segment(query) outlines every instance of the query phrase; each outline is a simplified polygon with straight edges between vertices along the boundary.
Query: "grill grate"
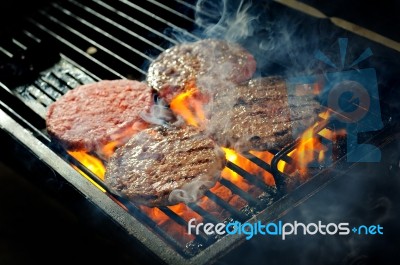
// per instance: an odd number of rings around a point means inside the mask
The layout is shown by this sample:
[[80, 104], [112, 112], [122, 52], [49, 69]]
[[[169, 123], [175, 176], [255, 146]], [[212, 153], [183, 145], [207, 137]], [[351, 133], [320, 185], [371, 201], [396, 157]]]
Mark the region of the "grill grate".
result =
[[[214, 203], [228, 215], [224, 218], [212, 214], [196, 203], [189, 204], [186, 211], [191, 211], [200, 216], [204, 220], [215, 224], [221, 221], [227, 222], [233, 220], [237, 220], [242, 222], [246, 221], [255, 214], [266, 208], [280, 197], [275, 187], [267, 184], [259, 177], [248, 172], [232, 162], [228, 162], [227, 167], [244, 178], [247, 183], [260, 191], [258, 196], [245, 191], [230, 181], [229, 179], [223, 178], [219, 181], [220, 185], [227, 189], [234, 195], [245, 201], [245, 207], [235, 207], [214, 192], [210, 191], [205, 192], [205, 196]], [[61, 55], [61, 60], [51, 68], [43, 71], [37, 79], [31, 84], [17, 87], [13, 92], [19, 98], [29, 106], [39, 115], [44, 118], [45, 114], [45, 109], [58, 98], [77, 85], [93, 82], [100, 79], [71, 60], [64, 55]], [[138, 206], [124, 199], [112, 194], [104, 184], [102, 180], [77, 160], [66, 152], [52, 145], [51, 142], [47, 136], [45, 144], [54, 149], [69, 162], [94, 181], [111, 196], [116, 196], [119, 201], [124, 205], [131, 214], [142, 221], [183, 255], [189, 257], [194, 255], [217, 240], [217, 237], [212, 237], [202, 234], [189, 241], [182, 240], [181, 236], [169, 233], [168, 230], [177, 225], [184, 231], [187, 229], [187, 221], [168, 207], [159, 207], [158, 209], [170, 219], [174, 224], [166, 227], [166, 229], [160, 228], [158, 224]], [[242, 155], [264, 170], [272, 173], [273, 170], [267, 162], [250, 153]], [[275, 154], [275, 156], [289, 163], [293, 162], [290, 157], [285, 155], [295, 147], [292, 144], [291, 149], [285, 150], [285, 154], [275, 151], [271, 151], [271, 155]], [[275, 172], [274, 176], [279, 176]], [[46, 133], [43, 128], [43, 133]]]
[[[102, 79], [130, 78], [135, 79], [143, 79], [146, 73], [143, 69], [150, 63], [155, 56], [166, 48], [177, 43], [172, 34], [180, 34], [193, 41], [200, 37], [190, 33], [195, 7], [190, 3], [179, 0], [162, 3], [152, 0], [136, 3], [126, 0], [114, 1], [108, 0], [82, 1], [69, 0], [48, 5], [46, 9], [40, 10], [29, 18], [23, 31], [15, 36], [12, 41], [1, 45], [0, 56], [12, 58], [16, 55], [28, 51], [32, 45], [42, 44], [52, 51], [56, 46], [60, 55], [59, 61], [51, 67], [41, 71], [35, 79], [27, 85], [12, 87], [2, 84], [33, 111], [44, 119], [47, 107], [61, 96], [78, 85], [89, 83]], [[204, 196], [223, 212], [216, 214], [201, 206], [201, 202], [188, 204], [185, 211], [200, 217], [205, 221], [213, 223], [236, 220], [245, 222], [255, 215], [266, 211], [286, 194], [285, 185], [291, 177], [279, 171], [277, 167], [280, 160], [290, 164], [294, 162], [287, 154], [296, 147], [295, 143], [282, 151], [270, 150], [271, 157], [274, 157], [270, 163], [251, 153], [242, 154], [244, 158], [273, 176], [277, 187], [269, 185], [259, 176], [250, 173], [232, 162], [228, 162], [227, 168], [242, 177], [249, 186], [249, 191], [244, 190], [228, 179], [223, 177], [218, 184], [226, 191], [232, 194], [229, 199], [223, 198], [215, 191], [207, 191]], [[44, 128], [39, 128], [41, 135], [41, 141], [82, 172], [133, 216], [141, 221], [183, 257], [192, 258], [221, 238], [202, 234], [195, 236], [182, 235], [186, 230], [188, 221], [170, 207], [162, 207], [151, 209], [136, 205], [110, 192], [99, 177], [64, 150], [60, 150], [52, 144]], [[155, 210], [166, 217], [166, 224], [161, 225], [148, 214]], [[323, 144], [328, 145], [332, 144], [332, 140], [320, 136]], [[171, 36], [165, 32], [165, 28], [170, 29]], [[229, 201], [234, 197], [238, 204]], [[53, 47], [47, 43], [57, 43]], [[171, 232], [172, 228], [179, 232]], [[174, 10], [185, 10], [180, 12]]]

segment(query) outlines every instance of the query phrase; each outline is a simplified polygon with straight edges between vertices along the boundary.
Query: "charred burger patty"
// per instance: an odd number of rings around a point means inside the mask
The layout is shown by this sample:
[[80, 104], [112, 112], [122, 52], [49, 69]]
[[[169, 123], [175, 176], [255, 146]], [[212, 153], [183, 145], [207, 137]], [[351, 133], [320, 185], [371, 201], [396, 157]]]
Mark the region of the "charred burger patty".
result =
[[303, 130], [313, 124], [316, 120], [321, 107], [319, 103], [313, 95], [298, 96], [288, 95], [287, 88], [284, 80], [278, 77], [266, 77], [251, 80], [244, 84], [238, 86], [234, 89], [222, 91], [215, 96], [213, 101], [208, 107], [209, 116], [208, 129], [215, 140], [221, 145], [234, 147], [242, 151], [257, 150], [263, 151], [282, 147], [292, 140]]
[[[220, 171], [224, 168], [226, 160], [223, 151], [210, 139], [193, 127], [189, 126], [182, 128], [168, 128], [160, 126], [153, 128], [149, 128], [137, 134], [123, 146], [118, 148], [107, 164], [105, 179], [106, 184], [113, 190], [134, 202], [151, 206], [160, 206], [176, 204], [185, 196], [195, 200], [202, 196], [205, 191], [214, 186], [220, 177]], [[172, 196], [175, 190], [176, 196]]]
[[256, 62], [253, 56], [249, 52], [239, 45], [234, 43], [230, 43], [222, 40], [205, 39], [196, 42], [180, 44], [172, 47], [161, 53], [150, 65], [148, 70], [147, 81], [150, 86], [159, 92], [160, 97], [165, 99], [169, 103], [176, 95], [189, 89], [195, 85], [202, 93], [209, 82], [212, 83], [209, 87], [213, 89], [217, 89], [215, 84], [227, 81], [237, 83], [250, 79], [256, 70]]

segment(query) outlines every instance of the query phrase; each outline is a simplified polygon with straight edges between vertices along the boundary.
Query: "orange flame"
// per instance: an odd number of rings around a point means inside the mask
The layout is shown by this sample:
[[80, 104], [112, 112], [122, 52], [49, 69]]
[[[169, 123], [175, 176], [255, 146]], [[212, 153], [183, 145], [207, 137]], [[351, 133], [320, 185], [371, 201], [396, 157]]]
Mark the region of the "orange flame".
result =
[[105, 171], [105, 167], [102, 161], [99, 159], [82, 151], [68, 151], [68, 153], [97, 176], [98, 177], [102, 180], [104, 180]]
[[117, 147], [118, 147], [122, 144], [118, 141], [112, 141], [103, 146], [103, 147], [101, 151], [103, 155], [107, 158], [110, 158], [115, 151]]
[[[179, 203], [179, 204], [168, 206], [168, 208], [188, 222], [190, 219], [194, 218], [198, 221], [202, 220], [201, 216], [196, 213], [189, 208], [183, 203]], [[140, 206], [141, 209], [148, 214], [150, 218], [158, 224], [161, 225], [168, 221], [170, 219], [169, 218], [163, 211], [156, 207], [152, 207], [152, 208], [145, 206]]]
[[[271, 186], [275, 185], [274, 179], [272, 175], [267, 171], [261, 168], [248, 159], [239, 154], [232, 149], [227, 148], [223, 148], [227, 160], [235, 164], [250, 173], [256, 176], [260, 176], [266, 184]], [[246, 191], [249, 189], [249, 185], [246, 180], [235, 172], [230, 169], [226, 167], [222, 172], [223, 177], [229, 180], [242, 189]], [[266, 151], [264, 152], [251, 151], [250, 153], [263, 160], [270, 164], [270, 163], [274, 155]]]
[[117, 148], [121, 146], [127, 142], [132, 136], [148, 127], [147, 123], [143, 122], [137, 122], [133, 124], [133, 125], [123, 129], [119, 132], [115, 134], [112, 136], [113, 140], [101, 147], [101, 148], [98, 153], [98, 155], [102, 156], [106, 161], [110, 158]]
[[[287, 155], [292, 158], [293, 158], [294, 164], [290, 165], [283, 161], [279, 161], [278, 166], [278, 170], [290, 174], [295, 171], [299, 173], [302, 177], [306, 176], [308, 172], [307, 168], [309, 164], [313, 162], [320, 163], [324, 161], [327, 148], [320, 143], [318, 135], [323, 136], [328, 139], [333, 139], [335, 133], [325, 128], [315, 134], [315, 128], [320, 124], [317, 121], [314, 125], [309, 128], [301, 135], [299, 143], [296, 148]], [[329, 119], [329, 110], [320, 114], [319, 116], [324, 119]]]
[[[140, 206], [140, 209], [148, 215], [157, 225], [161, 227], [171, 235], [179, 241], [184, 244], [189, 242], [194, 239], [194, 235], [188, 235], [187, 228], [180, 225], [171, 220], [160, 208], [155, 207], [151, 208], [146, 206]], [[201, 216], [196, 213], [188, 208], [184, 203], [180, 203], [172, 206], [168, 206], [169, 209], [182, 218], [187, 222], [191, 219], [194, 218], [199, 222], [203, 221], [202, 220]]]
[[[305, 176], [307, 172], [307, 166], [314, 161], [322, 162], [325, 158], [325, 147], [318, 141], [313, 132], [318, 122], [304, 132], [297, 148], [288, 154], [296, 163], [290, 165], [283, 161], [278, 162], [278, 170], [289, 174], [295, 171], [301, 172], [300, 176]], [[199, 92], [194, 85], [189, 84], [185, 92], [178, 95], [171, 101], [170, 106], [171, 110], [177, 115], [181, 116], [187, 124], [202, 128], [205, 126], [206, 119], [203, 107], [207, 101], [206, 97]], [[176, 223], [158, 207], [152, 207], [140, 206], [140, 209], [144, 212], [158, 225], [178, 239], [187, 242], [193, 239], [182, 226]], [[234, 150], [227, 148], [223, 148], [227, 160], [233, 163], [271, 186], [276, 185], [273, 176], [267, 171]], [[104, 181], [105, 167], [102, 161], [84, 152], [69, 152], [69, 154], [78, 160], [101, 179]], [[237, 173], [225, 166], [221, 174], [222, 178], [228, 180], [244, 191], [248, 192], [254, 196], [258, 196], [262, 191], [258, 189]], [[219, 182], [215, 186], [210, 189], [211, 192], [234, 207], [239, 209], [246, 205], [246, 201]], [[217, 218], [223, 220], [230, 215], [211, 199], [204, 195], [196, 204]], [[195, 218], [199, 223], [203, 218], [183, 203], [167, 207], [186, 221]], [[108, 158], [114, 153], [116, 148], [121, 145], [121, 141], [117, 140], [109, 143], [104, 146], [101, 151], [104, 156]], [[267, 151], [250, 151], [250, 154], [270, 165], [274, 155]], [[325, 129], [318, 133], [329, 139], [335, 138], [331, 131]], [[298, 88], [300, 92], [312, 89], [315, 93], [319, 91], [319, 87], [315, 86], [311, 88], [307, 87], [302, 87]], [[125, 132], [118, 139], [122, 139], [137, 129], [139, 130], [144, 128], [131, 128]], [[320, 117], [326, 119], [329, 117], [329, 113], [321, 113]], [[84, 173], [80, 171], [82, 175], [88, 178]]]
[[205, 116], [203, 106], [205, 102], [205, 99], [196, 88], [192, 88], [184, 92], [179, 94], [171, 101], [170, 106], [171, 110], [177, 115], [183, 118], [187, 124], [194, 126], [204, 128]]

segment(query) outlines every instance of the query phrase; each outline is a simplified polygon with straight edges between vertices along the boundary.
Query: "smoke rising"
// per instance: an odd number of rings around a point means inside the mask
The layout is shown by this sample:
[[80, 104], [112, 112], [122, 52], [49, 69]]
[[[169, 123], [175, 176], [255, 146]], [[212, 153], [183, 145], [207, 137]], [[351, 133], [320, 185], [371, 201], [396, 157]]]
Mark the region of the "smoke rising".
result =
[[232, 1], [222, 0], [224, 1], [215, 1], [201, 0], [197, 2], [196, 7], [195, 21], [198, 26], [203, 29], [202, 36], [226, 40], [232, 42], [237, 42], [249, 36], [254, 35], [255, 29], [255, 25], [253, 25], [257, 20], [259, 15], [258, 15], [251, 10], [253, 6], [251, 2], [245, 2], [243, 0], [234, 6], [231, 5]]
[[[272, 3], [269, 1], [233, 1], [223, 0], [217, 1], [203, 0], [199, 0], [196, 5], [195, 21], [199, 27], [195, 32], [203, 38], [215, 38], [241, 44], [253, 54], [257, 61], [259, 74], [280, 74], [288, 76], [313, 72], [315, 67], [314, 62], [309, 58], [313, 58], [313, 53], [316, 48], [321, 48], [321, 33], [324, 29], [325, 25], [321, 24], [317, 25], [315, 20], [307, 21], [302, 15], [294, 14], [291, 11], [275, 5], [271, 8]], [[335, 34], [335, 32], [330, 32], [328, 37], [325, 31], [324, 38], [329, 38]], [[304, 34], [307, 30], [309, 34]]]
[[[328, 20], [312, 18], [306, 15], [268, 1], [222, 1], [198, 0], [196, 6], [195, 20], [199, 27], [193, 32], [203, 38], [213, 38], [222, 39], [240, 44], [252, 53], [257, 61], [257, 71], [255, 76], [281, 75], [287, 77], [303, 76], [319, 74], [329, 71], [337, 72], [346, 70], [343, 64], [355, 69], [371, 67], [369, 62], [364, 62], [358, 66], [350, 64], [370, 45], [344, 31], [332, 26]], [[327, 222], [348, 221], [352, 224], [381, 224], [393, 230], [396, 222], [399, 198], [396, 194], [400, 184], [398, 162], [400, 158], [396, 155], [379, 164], [373, 163], [363, 163], [348, 175], [342, 177], [340, 182], [335, 183], [295, 209], [285, 217], [288, 221], [297, 220], [308, 222], [323, 220]], [[248, 241], [243, 248], [226, 259], [221, 260], [216, 264], [233, 264], [248, 263], [257, 264], [265, 260], [270, 264], [376, 264], [382, 261], [390, 265], [390, 259], [385, 258], [383, 253], [389, 253], [398, 257], [395, 246], [385, 246], [386, 242], [394, 243], [398, 234], [397, 228], [397, 236], [391, 235], [389, 231], [382, 238], [364, 236], [334, 237], [326, 238], [322, 236], [293, 238], [285, 242], [269, 238]], [[336, 39], [349, 36], [348, 58], [344, 60], [340, 56], [339, 48]], [[336, 69], [319, 61], [313, 56], [319, 50], [323, 51], [326, 56], [331, 59], [334, 65], [343, 66]], [[390, 147], [389, 154], [398, 153], [399, 145]], [[208, 83], [205, 77], [204, 83]], [[226, 121], [228, 127], [230, 121]], [[212, 109], [212, 105], [207, 107]]]
[[[224, 259], [218, 261], [217, 264], [238, 264], [245, 263], [258, 264], [266, 260], [270, 264], [392, 264], [383, 252], [399, 258], [397, 252], [399, 234], [397, 226], [400, 201], [397, 194], [400, 187], [399, 170], [399, 153], [400, 147], [397, 142], [388, 152], [383, 152], [382, 163], [361, 163], [355, 170], [343, 176], [337, 181], [282, 217], [287, 221], [315, 222], [321, 220], [328, 223], [346, 221], [354, 225], [379, 223], [385, 227], [385, 235], [381, 237], [359, 236], [338, 237], [306, 236], [294, 237], [283, 242], [274, 238], [261, 238], [249, 241], [238, 251]], [[351, 69], [358, 70], [375, 66], [379, 67], [378, 76], [385, 74], [384, 80], [392, 78], [394, 67], [381, 66], [379, 61], [367, 60], [357, 65], [351, 64], [369, 47], [376, 55], [372, 45], [364, 40], [332, 25], [328, 19], [320, 19], [304, 14], [270, 1], [258, 1], [198, 0], [196, 6], [195, 20], [198, 26], [192, 33], [201, 39], [208, 38], [221, 39], [240, 44], [244, 47], [257, 59], [257, 71], [253, 77], [277, 75], [288, 77], [315, 75], [323, 75], [327, 72], [339, 72]], [[349, 38], [346, 59], [342, 55], [344, 54], [336, 41], [340, 38]], [[206, 76], [196, 81], [210, 91], [215, 81]], [[174, 37], [181, 43], [196, 40], [192, 35], [175, 33]], [[175, 192], [179, 198], [191, 201], [196, 195], [192, 196], [185, 190], [179, 190]], [[315, 56], [321, 50], [332, 63], [328, 64], [318, 61]], [[213, 68], [222, 74], [226, 67], [220, 65]], [[228, 96], [226, 110], [233, 103]], [[206, 106], [206, 111], [212, 110], [213, 104]], [[230, 126], [229, 121], [225, 119], [226, 127]], [[396, 155], [387, 158], [387, 153]], [[391, 116], [396, 115], [396, 111], [392, 111]], [[235, 84], [224, 84], [228, 86]]]
[[178, 203], [183, 202], [187, 204], [188, 203], [196, 202], [204, 193], [204, 192], [212, 187], [215, 183], [211, 181], [206, 179], [206, 177], [199, 177], [199, 178], [186, 184], [181, 187], [183, 188], [173, 190], [170, 194], [168, 200], [172, 203]]
[[168, 104], [162, 99], [157, 99], [157, 100], [154, 105], [152, 105], [149, 111], [150, 112], [143, 112], [139, 114], [142, 119], [150, 124], [157, 125], [168, 126], [169, 123], [174, 120], [174, 116], [171, 111], [168, 107]]

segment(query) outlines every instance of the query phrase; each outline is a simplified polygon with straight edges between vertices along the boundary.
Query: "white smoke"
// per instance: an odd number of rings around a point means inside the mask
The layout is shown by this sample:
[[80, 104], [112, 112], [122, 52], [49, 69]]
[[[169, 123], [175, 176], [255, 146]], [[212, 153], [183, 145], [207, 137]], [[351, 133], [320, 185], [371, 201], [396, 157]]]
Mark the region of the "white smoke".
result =
[[176, 189], [171, 192], [168, 199], [171, 203], [178, 203], [183, 202], [187, 204], [188, 203], [196, 202], [202, 195], [203, 197], [204, 192], [212, 187], [215, 183], [211, 181], [206, 179], [206, 177], [200, 177], [195, 180], [185, 184], [179, 189]]
[[149, 111], [150, 112], [143, 112], [139, 115], [142, 119], [150, 124], [157, 125], [168, 126], [169, 123], [174, 119], [174, 115], [168, 107], [167, 103], [162, 99], [158, 99], [156, 103], [152, 105]]
[[195, 20], [197, 25], [204, 29], [203, 34], [208, 37], [218, 38], [233, 42], [236, 42], [254, 34], [254, 29], [253, 23], [258, 19], [258, 15], [252, 15], [250, 11], [252, 5], [251, 1], [246, 3], [242, 0], [234, 10], [231, 9], [232, 5], [227, 0], [217, 1], [199, 0], [196, 5], [196, 9]]
[[[197, 34], [205, 38], [215, 38], [240, 43], [253, 54], [257, 61], [258, 74], [262, 76], [279, 74], [287, 77], [312, 75], [321, 71], [322, 66], [318, 64], [313, 55], [317, 49], [321, 49], [333, 60], [338, 59], [338, 48], [335, 42], [338, 37], [342, 37], [343, 32], [330, 24], [327, 20], [316, 19], [276, 4], [270, 11], [268, 5], [271, 1], [258, 1], [253, 3], [242, 1], [213, 0], [197, 0], [195, 19], [199, 26]], [[354, 225], [366, 223], [386, 223], [398, 217], [392, 202], [393, 198], [399, 200], [395, 193], [391, 194], [385, 191], [381, 195], [375, 191], [372, 184], [378, 184], [382, 190], [386, 185], [374, 177], [389, 176], [389, 172], [381, 171], [383, 167], [369, 164], [363, 170], [342, 177], [346, 178], [345, 185], [338, 185], [328, 190], [321, 191], [315, 199], [301, 205], [286, 217], [305, 222], [313, 222], [321, 218], [328, 222], [348, 220]], [[315, 238], [299, 237], [285, 243], [265, 238], [265, 241], [254, 240], [248, 244], [244, 256], [242, 251], [236, 253], [227, 260], [226, 264], [245, 262], [250, 263], [260, 263], [260, 259], [267, 260], [272, 264], [290, 264], [294, 262], [301, 264], [319, 263], [330, 264], [360, 264], [367, 260], [372, 243], [372, 239], [364, 237], [354, 238], [331, 237], [327, 239], [322, 237]], [[399, 186], [399, 179], [392, 178], [394, 188]], [[293, 250], [298, 250], [298, 253], [287, 252], [286, 246]], [[369, 204], [364, 200], [369, 196], [373, 197]], [[351, 49], [348, 53], [359, 54]], [[276, 257], [276, 253], [281, 254], [281, 257]], [[338, 255], [328, 255], [331, 253], [338, 253]], [[396, 160], [392, 167], [398, 164]], [[365, 194], [368, 190], [371, 194]], [[219, 264], [225, 264], [222, 260]]]

